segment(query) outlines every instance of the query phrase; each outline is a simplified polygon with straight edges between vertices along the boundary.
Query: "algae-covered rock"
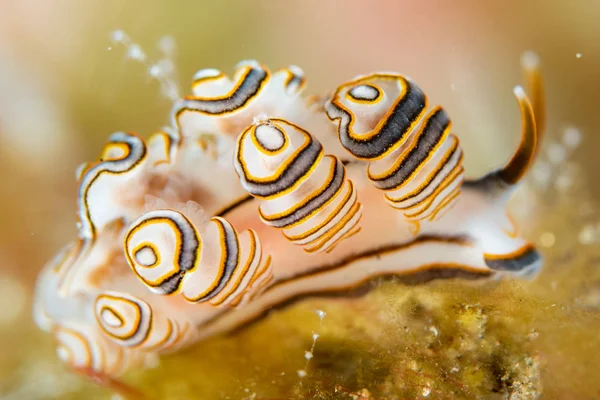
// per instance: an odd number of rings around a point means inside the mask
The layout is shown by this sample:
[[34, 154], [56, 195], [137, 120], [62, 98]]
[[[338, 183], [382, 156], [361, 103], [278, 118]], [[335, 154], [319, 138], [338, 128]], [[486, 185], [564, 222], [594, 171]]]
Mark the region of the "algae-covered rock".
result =
[[[542, 392], [539, 357], [533, 343], [536, 337], [515, 315], [494, 304], [493, 298], [506, 295], [526, 297], [525, 288], [507, 288], [510, 284], [487, 283], [482, 285], [456, 281], [431, 283], [425, 286], [407, 286], [392, 282], [383, 283], [373, 292], [359, 299], [345, 300], [316, 300], [306, 301], [284, 311], [272, 313], [269, 317], [232, 336], [214, 339], [196, 346], [181, 354], [164, 358], [159, 368], [130, 377], [132, 383], [161, 398], [321, 398], [325, 399], [358, 398], [535, 398]], [[317, 308], [326, 312], [322, 321], [316, 313]], [[313, 333], [318, 333], [313, 348]], [[307, 350], [313, 356], [307, 360]], [[515, 307], [510, 312], [519, 312]]]

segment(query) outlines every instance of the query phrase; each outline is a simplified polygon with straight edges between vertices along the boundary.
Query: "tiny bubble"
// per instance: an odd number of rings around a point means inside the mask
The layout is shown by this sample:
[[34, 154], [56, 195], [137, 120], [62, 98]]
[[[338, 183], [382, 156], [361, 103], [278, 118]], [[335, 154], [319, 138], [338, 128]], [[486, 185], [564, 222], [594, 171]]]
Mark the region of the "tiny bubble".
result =
[[126, 35], [124, 31], [122, 30], [116, 30], [111, 33], [111, 37], [114, 42], [122, 42], [126, 39]]
[[155, 78], [160, 76], [162, 71], [161, 72], [161, 68], [157, 65], [153, 65], [149, 68], [149, 72], [152, 77], [156, 77]]
[[578, 52], [577, 54], [576, 52], [576, 58], [581, 59], [582, 57], [582, 53]]
[[316, 313], [321, 320], [323, 320], [326, 315], [326, 312], [325, 312], [321, 310], [315, 310]]
[[175, 39], [171, 36], [164, 36], [159, 39], [158, 46], [164, 54], [172, 54], [174, 53], [176, 44], [175, 43]]
[[128, 57], [132, 59], [139, 60], [145, 60], [146, 56], [139, 45], [135, 44], [132, 44], [129, 48], [127, 54]]
[[455, 85], [453, 84], [451, 84], [451, 89], [454, 90], [455, 90]]
[[113, 50], [111, 49], [113, 48], [109, 46], [107, 49], [109, 51]]
[[313, 333], [312, 337], [315, 342], [319, 337], [319, 334], [317, 333]]
[[313, 353], [310, 351], [305, 351], [305, 354], [304, 355], [305, 359], [309, 360], [313, 358]]
[[532, 171], [534, 180], [536, 181], [538, 185], [546, 186], [550, 181], [552, 175], [551, 168], [548, 162], [543, 161], [539, 161]]
[[298, 370], [297, 373], [300, 378], [303, 378], [307, 376], [307, 372], [304, 370]]

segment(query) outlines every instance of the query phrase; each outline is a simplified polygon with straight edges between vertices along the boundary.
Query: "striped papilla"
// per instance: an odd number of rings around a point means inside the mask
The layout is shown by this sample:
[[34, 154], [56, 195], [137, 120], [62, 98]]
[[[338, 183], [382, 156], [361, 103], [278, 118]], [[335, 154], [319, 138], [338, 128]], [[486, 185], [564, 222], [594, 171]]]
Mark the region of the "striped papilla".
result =
[[306, 252], [325, 252], [329, 250], [357, 227], [362, 215], [362, 207], [357, 198], [356, 188], [346, 175], [345, 167], [335, 156], [323, 154], [323, 147], [309, 132], [287, 120], [276, 118], [271, 118], [249, 126], [238, 138], [234, 159], [235, 167], [243, 187], [253, 196], [260, 199], [259, 215], [265, 224], [281, 229], [285, 237], [293, 243], [302, 246]]
[[438, 106], [427, 111], [428, 100], [421, 89], [407, 77], [395, 74], [374, 74], [346, 83], [339, 87], [326, 105], [328, 117], [337, 124], [341, 143], [354, 157], [369, 161], [367, 172], [371, 183], [384, 192], [385, 200], [393, 207], [402, 211], [405, 218], [419, 226], [420, 221], [436, 221], [458, 201], [463, 175], [462, 154], [457, 137], [450, 133], [451, 121], [444, 109]]
[[186, 300], [193, 303], [208, 302], [215, 306], [234, 305], [237, 298], [249, 290], [254, 277], [261, 273], [268, 258], [263, 257], [262, 248], [258, 235], [252, 230], [245, 230], [240, 234], [225, 218], [213, 217], [202, 228], [202, 236], [193, 222], [179, 211], [167, 209], [149, 211], [132, 224], [125, 238], [124, 245], [126, 257], [131, 268], [142, 282], [155, 293], [166, 295], [182, 294]]

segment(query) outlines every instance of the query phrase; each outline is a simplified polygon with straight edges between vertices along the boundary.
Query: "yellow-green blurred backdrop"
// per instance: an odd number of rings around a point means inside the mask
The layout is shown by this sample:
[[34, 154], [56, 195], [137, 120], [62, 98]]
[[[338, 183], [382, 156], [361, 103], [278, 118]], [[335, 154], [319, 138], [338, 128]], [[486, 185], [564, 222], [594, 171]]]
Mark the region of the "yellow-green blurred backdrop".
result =
[[[353, 76], [375, 70], [394, 70], [413, 77], [435, 102], [445, 105], [466, 150], [468, 171], [474, 176], [505, 161], [517, 142], [520, 122], [511, 87], [521, 82], [519, 59], [523, 50], [535, 50], [542, 59], [548, 98], [548, 129], [556, 132], [573, 125], [582, 131], [586, 140], [576, 156], [589, 172], [600, 168], [597, 99], [600, 88], [600, 2], [590, 0], [408, 1], [325, 0], [163, 1], [0, 0], [0, 347], [2, 371], [19, 365], [20, 346], [50, 347], [50, 341], [30, 342], [37, 337], [29, 314], [34, 278], [44, 262], [75, 233], [75, 168], [80, 162], [95, 158], [105, 138], [115, 130], [132, 130], [146, 135], [169, 122], [170, 101], [159, 95], [158, 87], [142, 65], [125, 57], [125, 49], [110, 42], [110, 32], [121, 28], [152, 57], [158, 56], [157, 39], [171, 34], [177, 45], [176, 66], [183, 94], [195, 70], [211, 66], [230, 72], [238, 60], [254, 58], [274, 68], [296, 63], [307, 73], [309, 93], [324, 93]], [[0, 376], [0, 392], [9, 385]]]

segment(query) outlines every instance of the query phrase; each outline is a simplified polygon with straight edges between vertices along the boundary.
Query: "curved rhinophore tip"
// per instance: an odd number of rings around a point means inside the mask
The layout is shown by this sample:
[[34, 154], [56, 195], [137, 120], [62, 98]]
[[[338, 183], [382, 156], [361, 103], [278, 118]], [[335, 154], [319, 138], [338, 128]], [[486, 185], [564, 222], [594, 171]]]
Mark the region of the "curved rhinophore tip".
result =
[[513, 92], [518, 99], [522, 100], [527, 98], [526, 94], [522, 86], [518, 85], [513, 88]]
[[518, 102], [521, 112], [522, 127], [521, 142], [516, 152], [506, 166], [498, 172], [498, 176], [502, 181], [511, 186], [517, 184], [527, 171], [532, 163], [535, 157], [537, 140], [536, 123], [532, 106], [524, 90], [521, 86], [516, 86], [513, 90]]

